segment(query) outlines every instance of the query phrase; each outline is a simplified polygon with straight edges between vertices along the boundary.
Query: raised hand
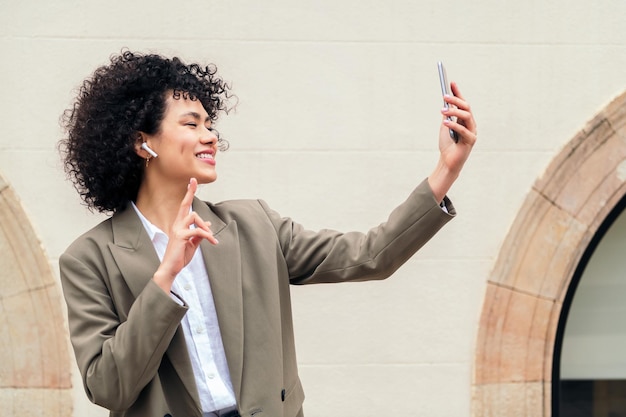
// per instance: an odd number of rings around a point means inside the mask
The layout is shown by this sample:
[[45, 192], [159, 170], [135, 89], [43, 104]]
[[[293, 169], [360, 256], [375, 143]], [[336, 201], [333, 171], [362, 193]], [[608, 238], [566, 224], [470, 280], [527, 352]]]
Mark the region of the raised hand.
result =
[[195, 252], [203, 239], [207, 240], [213, 244], [218, 244], [218, 240], [214, 237], [210, 227], [210, 222], [202, 220], [197, 213], [191, 210], [193, 200], [198, 184], [196, 178], [191, 178], [188, 187], [186, 194], [181, 202], [179, 210], [169, 232], [169, 240], [161, 264], [155, 273], [153, 278], [158, 285], [165, 291], [169, 293], [171, 289], [171, 285], [178, 274], [191, 260]]
[[[453, 95], [444, 96], [444, 100], [451, 105], [446, 109], [442, 109], [442, 122], [439, 134], [439, 141], [440, 159], [435, 169], [429, 178], [429, 183], [437, 200], [441, 201], [460, 173], [465, 162], [468, 158], [477, 139], [477, 126], [470, 106], [461, 93], [456, 82], [451, 82], [451, 88]], [[450, 138], [449, 129], [455, 130], [459, 139], [456, 143]], [[448, 117], [456, 118], [456, 120], [448, 120]]]

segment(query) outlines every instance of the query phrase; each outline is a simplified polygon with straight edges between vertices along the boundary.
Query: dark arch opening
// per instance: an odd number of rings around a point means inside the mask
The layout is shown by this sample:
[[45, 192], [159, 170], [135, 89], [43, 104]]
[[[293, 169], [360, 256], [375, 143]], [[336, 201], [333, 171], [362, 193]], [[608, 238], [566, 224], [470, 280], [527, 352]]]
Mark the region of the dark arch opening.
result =
[[561, 369], [561, 357], [563, 342], [567, 321], [572, 304], [581, 279], [593, 254], [594, 254], [598, 246], [616, 220], [626, 208], [626, 194], [618, 202], [600, 225], [582, 255], [573, 275], [569, 286], [565, 295], [556, 330], [553, 354], [552, 381], [552, 416], [557, 417], [561, 416], [562, 397], [561, 393], [562, 389], [562, 385], [560, 381]]

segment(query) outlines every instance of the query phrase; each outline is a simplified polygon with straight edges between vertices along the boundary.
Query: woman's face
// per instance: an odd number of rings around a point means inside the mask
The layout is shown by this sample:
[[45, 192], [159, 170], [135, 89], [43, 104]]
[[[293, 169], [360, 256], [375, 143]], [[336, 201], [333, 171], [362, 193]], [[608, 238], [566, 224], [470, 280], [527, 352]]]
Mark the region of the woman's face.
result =
[[217, 179], [215, 155], [216, 157], [218, 139], [216, 133], [212, 130], [209, 116], [200, 101], [182, 97], [174, 98], [171, 94], [166, 100], [166, 108], [159, 132], [153, 135], [143, 135], [143, 139], [159, 156], [151, 159], [146, 169], [146, 175], [159, 181], [188, 183], [191, 177], [195, 177], [199, 183], [211, 183]]

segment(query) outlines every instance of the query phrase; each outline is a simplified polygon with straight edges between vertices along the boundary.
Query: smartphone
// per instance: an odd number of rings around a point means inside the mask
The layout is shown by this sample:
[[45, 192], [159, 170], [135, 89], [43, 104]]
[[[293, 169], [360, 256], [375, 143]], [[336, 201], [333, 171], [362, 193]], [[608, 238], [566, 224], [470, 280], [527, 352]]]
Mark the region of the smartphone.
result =
[[[441, 60], [438, 65], [439, 78], [442, 92], [442, 96], [445, 95], [452, 95], [449, 84], [447, 80], [447, 76], [445, 68]], [[453, 130], [449, 128], [450, 137], [456, 142], [458, 142], [458, 137], [457, 133]], [[444, 106], [446, 109], [449, 108], [449, 104], [444, 100]], [[448, 120], [454, 120], [450, 117], [447, 117]]]

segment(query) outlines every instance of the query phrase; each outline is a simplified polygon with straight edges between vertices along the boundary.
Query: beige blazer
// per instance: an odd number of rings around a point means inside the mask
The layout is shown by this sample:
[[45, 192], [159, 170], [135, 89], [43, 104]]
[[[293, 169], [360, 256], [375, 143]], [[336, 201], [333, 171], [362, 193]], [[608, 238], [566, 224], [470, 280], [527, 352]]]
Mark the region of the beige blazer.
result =
[[[440, 209], [425, 180], [412, 193], [407, 200], [391, 213], [388, 220], [366, 233], [342, 233], [330, 230], [308, 231], [288, 218], [282, 218], [262, 201], [254, 200], [229, 201], [213, 205], [196, 199], [192, 207], [202, 218], [210, 221], [219, 243], [216, 247], [204, 242], [201, 247], [214, 298], [231, 378], [240, 412], [243, 417], [301, 417], [304, 394], [298, 375], [292, 320], [289, 285], [383, 279], [389, 276], [408, 259], [448, 221], [455, 215], [454, 207], [447, 201], [448, 213]], [[187, 310], [162, 291], [151, 279], [160, 262], [143, 225], [131, 207], [103, 222], [76, 240], [60, 258], [61, 279], [67, 307], [71, 340], [89, 400], [111, 410], [110, 416], [140, 417], [201, 417], [200, 403], [180, 322]]]

